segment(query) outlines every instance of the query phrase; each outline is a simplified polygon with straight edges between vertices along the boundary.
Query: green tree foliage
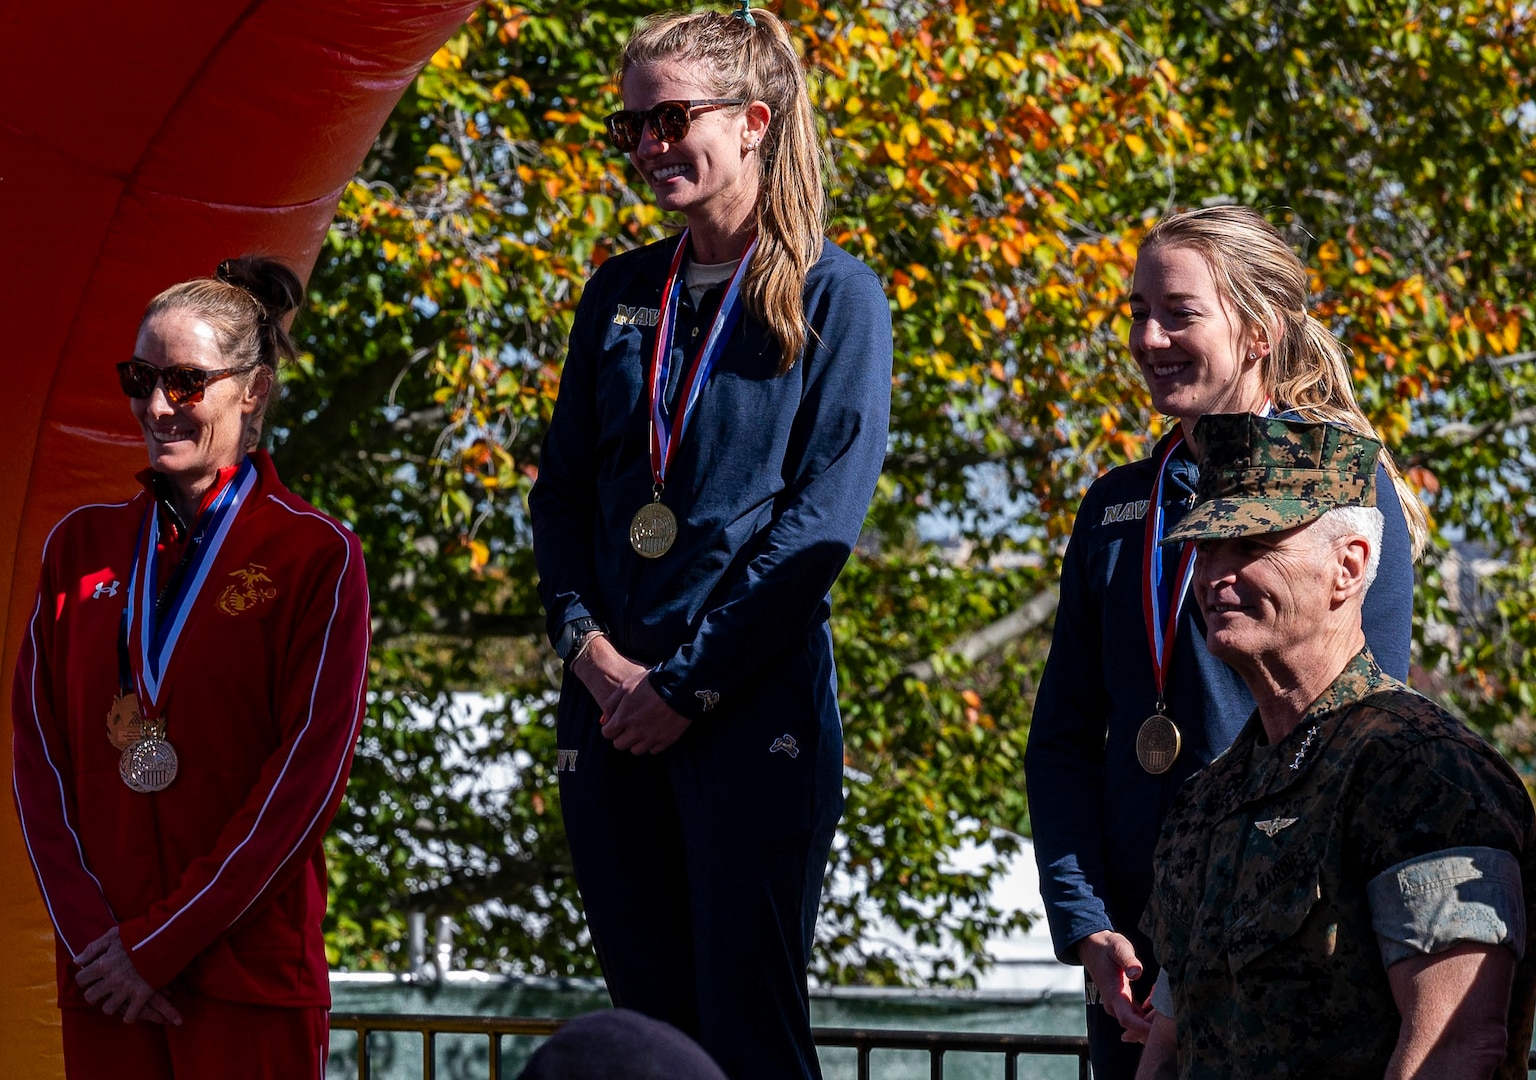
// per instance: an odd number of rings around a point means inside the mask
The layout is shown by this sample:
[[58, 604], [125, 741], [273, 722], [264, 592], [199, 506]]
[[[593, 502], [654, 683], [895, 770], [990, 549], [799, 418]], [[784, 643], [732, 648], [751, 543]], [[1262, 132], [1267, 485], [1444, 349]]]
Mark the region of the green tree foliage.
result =
[[[1064, 538], [1080, 495], [1103, 469], [1142, 454], [1161, 430], [1126, 354], [1127, 292], [1138, 235], [1167, 209], [1229, 199], [1267, 208], [1313, 265], [1317, 307], [1354, 350], [1359, 393], [1436, 518], [1440, 545], [1421, 577], [1419, 655], [1428, 684], [1519, 753], [1533, 750], [1532, 457], [1536, 160], [1536, 24], [1521, 0], [1381, 0], [1117, 4], [1051, 0], [831, 3], [785, 0], [783, 11], [803, 45], [831, 154], [832, 238], [872, 264], [888, 287], [897, 334], [892, 444], [866, 537], [836, 592], [835, 621], [847, 739], [849, 807], [834, 857], [840, 888], [823, 913], [819, 974], [829, 980], [896, 982], [914, 976], [913, 955], [871, 946], [872, 919], [893, 918], [923, 947], [949, 948], [933, 974], [964, 981], [985, 961], [985, 935], [1020, 921], [986, 903], [998, 864], [961, 870], [955, 852], [986, 840], [1005, 857], [1028, 830], [1020, 762]], [[551, 715], [559, 673], [542, 638], [525, 506], [580, 284], [601, 260], [675, 228], [647, 202], [626, 162], [602, 146], [600, 116], [619, 105], [613, 65], [620, 41], [651, 6], [620, 0], [585, 6], [490, 2], [440, 51], [400, 105], [343, 204], [311, 285], [312, 309], [301, 324], [311, 359], [291, 377], [277, 457], [290, 482], [359, 530], [370, 558], [376, 626], [372, 708], [346, 807], [332, 836], [335, 959], [350, 967], [397, 966], [407, 910], [455, 915], [469, 963], [537, 973], [593, 973], [559, 821]], [[1473, 541], [1503, 565], [1485, 609], [1453, 608], [1444, 561], [1447, 537]], [[454, 713], [455, 690], [493, 695], [478, 726]]]

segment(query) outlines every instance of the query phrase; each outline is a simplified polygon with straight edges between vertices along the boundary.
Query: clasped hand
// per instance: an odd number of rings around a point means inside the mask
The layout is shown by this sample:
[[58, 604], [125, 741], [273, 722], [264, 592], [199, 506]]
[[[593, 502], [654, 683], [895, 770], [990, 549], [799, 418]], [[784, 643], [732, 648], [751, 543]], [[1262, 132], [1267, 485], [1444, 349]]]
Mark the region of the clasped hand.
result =
[[1122, 1042], [1146, 1043], [1150, 1031], [1153, 1012], [1149, 1002], [1134, 1000], [1131, 983], [1142, 975], [1142, 966], [1130, 941], [1122, 935], [1111, 931], [1099, 931], [1080, 941], [1077, 946], [1078, 955], [1099, 993], [1103, 1009], [1124, 1027]]
[[617, 750], [626, 750], [636, 755], [662, 752], [678, 740], [692, 722], [674, 710], [657, 694], [647, 678], [650, 670], [622, 656], [604, 636], [595, 641], [572, 670], [592, 694], [602, 710], [602, 733]]
[[141, 1018], [158, 1023], [180, 1025], [183, 1018], [164, 994], [154, 989], [138, 972], [123, 946], [118, 927], [113, 927], [87, 946], [74, 960], [80, 968], [75, 981], [83, 989], [86, 1003], [100, 1006], [106, 1015], [116, 1015], [121, 1008], [123, 1022], [132, 1023]]

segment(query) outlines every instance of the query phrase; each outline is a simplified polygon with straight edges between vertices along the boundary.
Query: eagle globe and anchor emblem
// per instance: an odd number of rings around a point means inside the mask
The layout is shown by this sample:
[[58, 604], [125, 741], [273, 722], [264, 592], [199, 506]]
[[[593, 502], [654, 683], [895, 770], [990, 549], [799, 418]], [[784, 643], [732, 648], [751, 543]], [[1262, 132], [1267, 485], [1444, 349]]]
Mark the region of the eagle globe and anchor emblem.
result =
[[247, 567], [230, 573], [230, 577], [238, 579], [238, 584], [228, 584], [220, 594], [216, 603], [217, 608], [225, 614], [233, 616], [246, 612], [265, 602], [275, 598], [277, 591], [270, 578], [265, 572], [267, 568], [263, 565], [250, 563]]

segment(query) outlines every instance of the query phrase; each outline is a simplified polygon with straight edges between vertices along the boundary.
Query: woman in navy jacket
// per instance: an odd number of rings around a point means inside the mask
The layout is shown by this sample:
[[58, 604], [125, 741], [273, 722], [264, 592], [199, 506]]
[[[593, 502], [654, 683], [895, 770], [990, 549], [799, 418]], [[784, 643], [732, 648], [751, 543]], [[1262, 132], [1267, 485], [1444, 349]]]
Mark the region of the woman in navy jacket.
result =
[[[1277, 231], [1247, 207], [1218, 206], [1167, 217], [1151, 230], [1140, 247], [1133, 286], [1130, 350], [1158, 411], [1179, 421], [1144, 460], [1109, 471], [1084, 496], [1065, 555], [1052, 646], [1036, 699], [1025, 764], [1033, 836], [1049, 926], [1059, 958], [1086, 967], [1090, 1048], [1096, 1077], [1131, 1078], [1149, 1028], [1147, 998], [1156, 972], [1148, 943], [1136, 929], [1151, 888], [1153, 850], [1170, 801], [1184, 780], [1228, 746], [1254, 707], [1239, 676], [1207, 652], [1196, 606], [1185, 603], [1189, 550], [1156, 555], [1155, 540], [1179, 521], [1193, 496], [1198, 473], [1191, 429], [1208, 412], [1272, 411], [1373, 433], [1353, 394], [1347, 353], [1329, 331], [1306, 312], [1310, 291], [1306, 270]], [[1400, 679], [1407, 676], [1412, 615], [1413, 563], [1425, 535], [1425, 513], [1384, 452], [1377, 490], [1386, 525], [1380, 571], [1365, 601], [1363, 620], [1369, 645], [1383, 668]]]
[[857, 539], [886, 450], [892, 343], [888, 303], [873, 272], [823, 239], [820, 152], [800, 62], [776, 17], [744, 6], [736, 13], [673, 14], [647, 21], [624, 48], [621, 79], [625, 108], [607, 118], [608, 133], [667, 210], [681, 213], [688, 227], [680, 236], [608, 259], [588, 282], [574, 321], [560, 391], [529, 504], [549, 634], [566, 667], [557, 717], [562, 808], [589, 927], [614, 1003], [672, 1023], [700, 1041], [734, 1080], [820, 1076], [810, 1032], [806, 974], [823, 873], [842, 804], [842, 750], [827, 594]]

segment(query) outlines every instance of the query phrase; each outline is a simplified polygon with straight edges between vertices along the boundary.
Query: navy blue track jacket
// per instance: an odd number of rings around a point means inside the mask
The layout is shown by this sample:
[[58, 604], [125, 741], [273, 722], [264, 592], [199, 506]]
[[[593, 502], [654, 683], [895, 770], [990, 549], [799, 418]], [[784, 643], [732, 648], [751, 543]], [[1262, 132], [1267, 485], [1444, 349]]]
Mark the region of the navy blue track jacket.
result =
[[[1059, 602], [1050, 652], [1036, 698], [1024, 766], [1034, 845], [1049, 926], [1058, 958], [1077, 964], [1075, 943], [1095, 932], [1112, 929], [1139, 941], [1138, 924], [1151, 892], [1153, 854], [1164, 817], [1181, 783], [1230, 745], [1255, 707], [1240, 677], [1206, 650], [1204, 625], [1191, 596], [1181, 612], [1166, 698], [1168, 713], [1183, 735], [1183, 748], [1171, 770], [1159, 776], [1146, 773], [1137, 760], [1134, 740], [1143, 721], [1155, 711], [1156, 695], [1142, 601], [1145, 517], [1157, 466], [1170, 435], [1160, 440], [1150, 457], [1112, 470], [1092, 485], [1081, 503], [1063, 562]], [[1384, 467], [1377, 468], [1378, 504], [1385, 522], [1380, 568], [1364, 602], [1363, 625], [1368, 644], [1385, 672], [1407, 679], [1414, 584], [1410, 539], [1400, 503]], [[1170, 460], [1163, 502], [1167, 529], [1182, 518], [1199, 475], [1186, 443]], [[1150, 964], [1151, 954], [1139, 948], [1140, 959]]]
[[[679, 240], [671, 239], [611, 258], [591, 277], [577, 309], [559, 395], [529, 501], [542, 600], [552, 641], [570, 620], [586, 616], [598, 619], [621, 654], [655, 669], [649, 678], [659, 695], [681, 714], [696, 721], [802, 648], [830, 615], [829, 590], [856, 542], [887, 450], [893, 340], [888, 301], [872, 270], [828, 241], [808, 274], [803, 297], [809, 337], [802, 357], [786, 375], [778, 376], [779, 348], [765, 326], [744, 311], [705, 387], [690, 425], [670, 464], [663, 499], [680, 523], [675, 547], [658, 559], [643, 559], [630, 548], [630, 518], [652, 498], [647, 379], [668, 267]], [[707, 312], [694, 314], [685, 289], [673, 346], [674, 371], [708, 333]]]

